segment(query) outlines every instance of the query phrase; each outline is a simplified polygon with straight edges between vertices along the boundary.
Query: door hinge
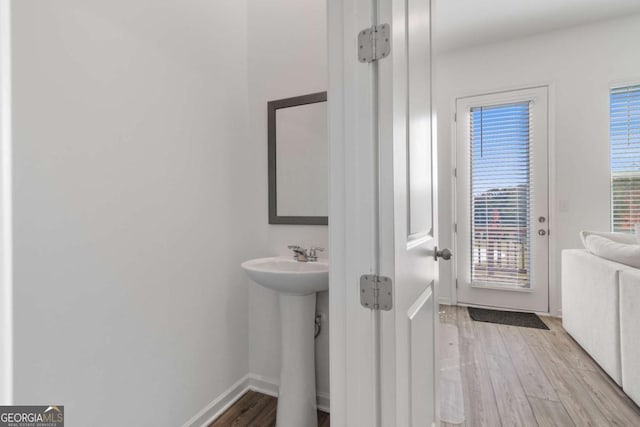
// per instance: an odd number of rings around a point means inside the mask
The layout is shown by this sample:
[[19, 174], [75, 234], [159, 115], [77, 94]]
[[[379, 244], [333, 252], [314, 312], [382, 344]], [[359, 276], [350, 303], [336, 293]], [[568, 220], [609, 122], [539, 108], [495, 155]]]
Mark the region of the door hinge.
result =
[[454, 168], [453, 173], [454, 177], [457, 178], [457, 168]]
[[457, 231], [457, 223], [454, 223], [454, 233], [457, 233], [458, 229]]
[[377, 275], [366, 274], [361, 276], [360, 281], [360, 300], [363, 307], [375, 310], [381, 310], [388, 311], [392, 309], [392, 282], [391, 278]]
[[457, 290], [458, 288], [458, 279], [455, 279], [455, 286]]
[[361, 63], [370, 63], [382, 58], [387, 57], [390, 53], [391, 48], [390, 39], [390, 28], [389, 24], [383, 24], [379, 25], [375, 25], [359, 32], [358, 37], [358, 58]]
[[454, 122], [457, 122], [457, 112], [454, 112], [454, 116], [453, 118]]

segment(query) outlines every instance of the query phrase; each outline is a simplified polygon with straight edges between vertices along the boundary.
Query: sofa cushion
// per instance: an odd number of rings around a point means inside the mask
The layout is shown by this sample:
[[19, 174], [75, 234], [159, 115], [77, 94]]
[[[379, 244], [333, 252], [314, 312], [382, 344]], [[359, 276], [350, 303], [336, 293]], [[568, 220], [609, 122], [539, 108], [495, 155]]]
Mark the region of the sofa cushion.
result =
[[612, 261], [631, 266], [636, 268], [640, 268], [640, 245], [636, 244], [630, 244], [620, 243], [598, 235], [592, 234], [585, 237], [585, 245], [588, 250], [595, 255]]
[[630, 244], [639, 244], [638, 240], [636, 236], [628, 233], [614, 232], [608, 232], [586, 231], [581, 231], [580, 236], [583, 244], [585, 248], [587, 248], [586, 239], [588, 236], [593, 235], [604, 237], [608, 239], [619, 243]]

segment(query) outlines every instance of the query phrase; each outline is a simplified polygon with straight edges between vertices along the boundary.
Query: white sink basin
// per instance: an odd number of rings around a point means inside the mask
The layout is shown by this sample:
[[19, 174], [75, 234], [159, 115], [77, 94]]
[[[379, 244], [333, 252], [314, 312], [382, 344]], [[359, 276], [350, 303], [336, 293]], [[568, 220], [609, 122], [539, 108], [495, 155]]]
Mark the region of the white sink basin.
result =
[[254, 281], [263, 286], [276, 291], [291, 295], [305, 295], [328, 290], [328, 273], [329, 269], [328, 262], [322, 260], [315, 262], [299, 262], [291, 258], [283, 257], [266, 258], [256, 259], [244, 262], [241, 266]]

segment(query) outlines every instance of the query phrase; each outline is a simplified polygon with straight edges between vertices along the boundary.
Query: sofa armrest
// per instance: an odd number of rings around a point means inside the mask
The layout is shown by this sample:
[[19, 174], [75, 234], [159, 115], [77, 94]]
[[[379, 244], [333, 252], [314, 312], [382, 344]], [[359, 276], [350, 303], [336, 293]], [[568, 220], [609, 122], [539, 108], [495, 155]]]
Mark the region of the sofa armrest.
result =
[[633, 268], [598, 257], [585, 250], [564, 250], [562, 254], [562, 291], [563, 327], [619, 385], [622, 380], [620, 354], [619, 300], [619, 272]]
[[638, 328], [640, 324], [640, 270], [636, 269], [625, 270], [620, 273], [620, 320], [621, 354], [622, 386], [628, 396], [640, 405], [640, 339], [638, 339]]

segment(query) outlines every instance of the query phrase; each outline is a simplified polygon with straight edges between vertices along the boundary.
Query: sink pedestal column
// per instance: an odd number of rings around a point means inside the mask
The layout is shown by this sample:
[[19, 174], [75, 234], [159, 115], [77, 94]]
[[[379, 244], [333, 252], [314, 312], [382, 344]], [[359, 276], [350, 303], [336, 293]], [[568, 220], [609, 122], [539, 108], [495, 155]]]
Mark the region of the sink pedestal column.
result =
[[281, 365], [280, 382], [277, 411], [276, 427], [317, 427], [315, 372], [315, 311], [316, 297], [315, 293], [300, 296], [281, 293], [279, 297], [280, 301], [281, 333]]

